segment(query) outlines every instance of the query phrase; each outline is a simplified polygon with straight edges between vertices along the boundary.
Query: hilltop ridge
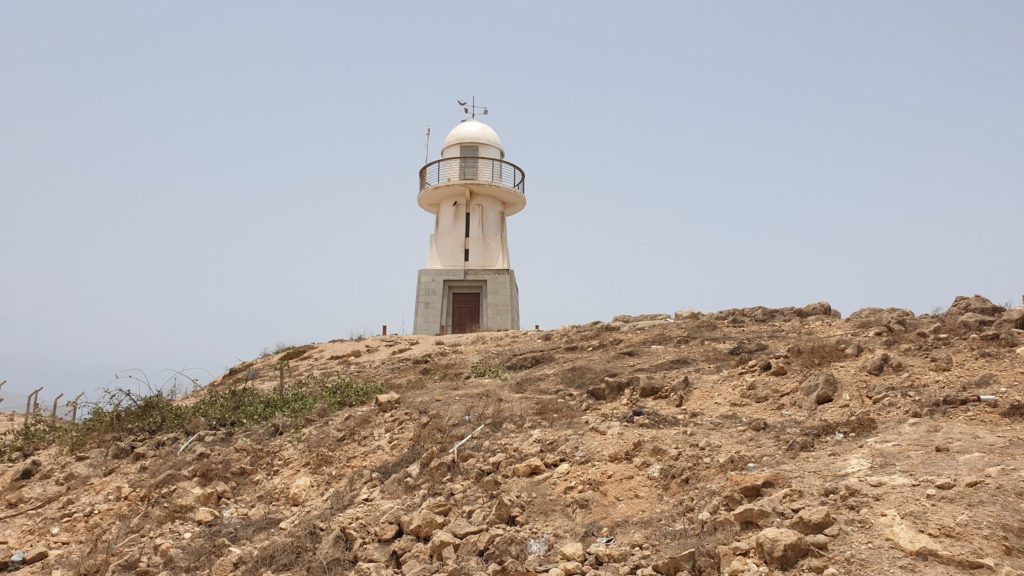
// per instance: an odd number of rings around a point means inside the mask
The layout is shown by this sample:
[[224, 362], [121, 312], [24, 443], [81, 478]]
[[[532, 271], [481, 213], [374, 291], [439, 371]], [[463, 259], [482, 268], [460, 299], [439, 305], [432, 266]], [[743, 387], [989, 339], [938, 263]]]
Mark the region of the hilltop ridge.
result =
[[301, 416], [228, 429], [207, 418], [177, 432], [119, 438], [71, 452], [50, 446], [0, 467], [0, 561], [23, 550], [18, 573], [56, 575], [299, 574], [432, 575], [573, 575], [950, 574], [1024, 575], [1024, 309], [1006, 309], [975, 295], [958, 299], [943, 314], [917, 315], [902, 309], [863, 308], [844, 319], [825, 302], [790, 308], [754, 308], [633, 316], [546, 331], [433, 336], [392, 336], [299, 346], [238, 365], [186, 402], [231, 389], [264, 391], [336, 381], [373, 383], [372, 403], [343, 407], [322, 403]]

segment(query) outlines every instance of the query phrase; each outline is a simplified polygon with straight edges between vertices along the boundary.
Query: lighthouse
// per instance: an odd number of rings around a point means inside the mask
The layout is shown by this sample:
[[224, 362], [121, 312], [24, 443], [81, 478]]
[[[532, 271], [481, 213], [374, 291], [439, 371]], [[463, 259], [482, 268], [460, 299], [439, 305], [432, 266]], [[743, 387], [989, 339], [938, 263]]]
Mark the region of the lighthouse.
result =
[[427, 163], [419, 172], [418, 206], [435, 216], [435, 225], [429, 241], [427, 268], [419, 270], [414, 321], [414, 334], [430, 335], [519, 329], [518, 289], [509, 258], [506, 219], [526, 207], [525, 174], [521, 168], [505, 160], [505, 149], [496, 132], [488, 125], [476, 119], [476, 106], [469, 117], [456, 125], [445, 138], [439, 159]]

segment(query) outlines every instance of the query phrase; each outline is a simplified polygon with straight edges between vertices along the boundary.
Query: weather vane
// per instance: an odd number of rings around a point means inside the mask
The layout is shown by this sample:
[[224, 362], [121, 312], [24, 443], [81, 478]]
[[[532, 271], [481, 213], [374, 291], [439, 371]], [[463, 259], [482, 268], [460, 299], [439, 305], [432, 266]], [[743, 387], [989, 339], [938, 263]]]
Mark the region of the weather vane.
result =
[[488, 109], [483, 106], [479, 106], [475, 105], [475, 96], [472, 97], [470, 102], [461, 100], [457, 100], [458, 104], [463, 107], [464, 113], [468, 114], [471, 117], [468, 119], [474, 119], [479, 110], [482, 115], [488, 115]]

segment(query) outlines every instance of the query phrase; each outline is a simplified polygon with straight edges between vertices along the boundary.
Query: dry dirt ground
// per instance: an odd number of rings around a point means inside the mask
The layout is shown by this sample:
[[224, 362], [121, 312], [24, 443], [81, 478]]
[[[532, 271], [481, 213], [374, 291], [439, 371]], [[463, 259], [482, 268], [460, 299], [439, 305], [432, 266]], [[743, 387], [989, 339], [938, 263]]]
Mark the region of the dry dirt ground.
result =
[[[314, 345], [291, 352], [286, 379], [333, 371], [386, 384], [390, 391], [371, 404], [235, 434], [207, 431], [185, 446], [186, 435], [127, 440], [77, 455], [48, 450], [0, 469], [0, 561], [19, 551], [27, 552], [21, 575], [333, 574], [478, 575], [942, 574], [1021, 575], [1024, 564], [1024, 310], [1005, 310], [976, 296], [957, 300], [943, 315], [920, 316], [898, 309], [865, 309], [841, 320], [826, 303], [787, 309], [760, 308], [629, 317], [548, 331], [424, 337], [397, 336]], [[234, 368], [212, 386], [275, 386], [279, 356], [269, 356]]]

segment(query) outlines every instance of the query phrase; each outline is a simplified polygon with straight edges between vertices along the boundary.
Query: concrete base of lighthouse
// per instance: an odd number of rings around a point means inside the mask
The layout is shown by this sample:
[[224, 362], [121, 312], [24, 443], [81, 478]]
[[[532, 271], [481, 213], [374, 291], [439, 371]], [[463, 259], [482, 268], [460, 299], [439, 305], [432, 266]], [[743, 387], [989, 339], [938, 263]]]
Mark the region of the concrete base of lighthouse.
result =
[[[421, 269], [418, 274], [417, 293], [413, 333], [417, 335], [432, 335], [479, 331], [519, 330], [519, 315], [518, 290], [514, 273], [511, 269]], [[477, 316], [478, 320], [474, 327], [473, 321]]]

